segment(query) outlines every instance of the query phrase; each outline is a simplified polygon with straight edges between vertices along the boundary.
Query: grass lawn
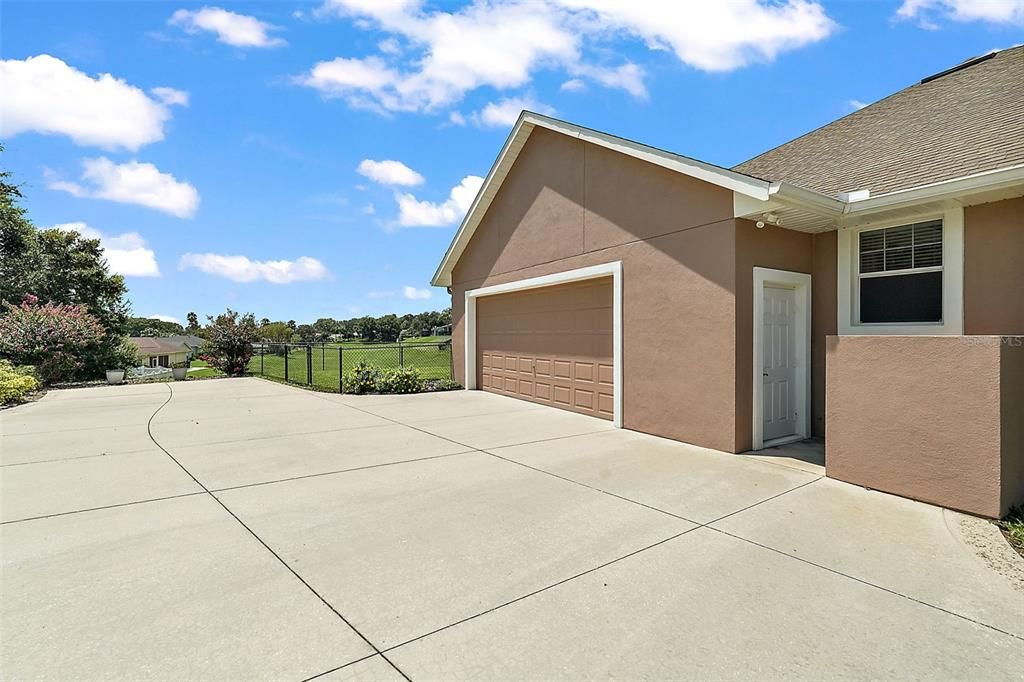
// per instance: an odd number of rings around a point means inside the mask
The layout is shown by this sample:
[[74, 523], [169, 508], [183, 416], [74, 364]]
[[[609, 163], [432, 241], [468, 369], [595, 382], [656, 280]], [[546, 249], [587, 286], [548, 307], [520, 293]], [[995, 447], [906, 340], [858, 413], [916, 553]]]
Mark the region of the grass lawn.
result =
[[190, 378], [202, 378], [209, 377], [224, 376], [224, 374], [218, 370], [210, 367], [205, 361], [196, 359], [191, 362], [190, 368], [202, 368], [197, 371], [189, 371], [187, 376]]
[[[369, 346], [363, 343], [347, 343], [312, 347], [312, 384], [318, 388], [337, 392], [339, 388], [339, 354], [344, 365], [343, 371], [348, 372], [361, 360], [380, 369], [393, 369], [401, 366], [417, 368], [425, 379], [451, 378], [451, 349], [445, 337], [431, 342], [420, 339], [403, 345], [401, 350], [394, 344], [383, 344], [379, 347]], [[248, 365], [248, 373], [284, 380], [286, 358], [279, 354], [255, 355]], [[307, 384], [307, 352], [305, 348], [292, 348], [287, 357], [288, 381], [294, 383]]]

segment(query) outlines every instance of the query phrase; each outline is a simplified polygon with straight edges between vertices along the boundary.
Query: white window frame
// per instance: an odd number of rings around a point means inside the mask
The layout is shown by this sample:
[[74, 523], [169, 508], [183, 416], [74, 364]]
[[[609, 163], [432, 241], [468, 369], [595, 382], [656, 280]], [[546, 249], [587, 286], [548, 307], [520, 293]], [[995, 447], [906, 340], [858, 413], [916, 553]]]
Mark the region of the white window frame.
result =
[[[752, 348], [753, 360], [752, 451], [788, 442], [803, 440], [811, 436], [811, 294], [812, 278], [810, 274], [759, 267], [753, 267], [753, 319]], [[795, 434], [767, 441], [763, 440], [763, 394], [764, 348], [763, 343], [764, 321], [764, 290], [767, 285], [795, 290], [796, 320], [796, 353], [797, 357], [796, 386], [799, 392], [795, 401], [800, 407], [797, 420]]]
[[611, 276], [613, 282], [613, 426], [622, 429], [623, 421], [622, 349], [623, 345], [622, 300], [622, 265], [621, 260], [497, 285], [465, 291], [465, 340], [464, 345], [465, 385], [468, 390], [477, 389], [477, 344], [476, 301], [481, 297], [521, 291]]
[[[840, 229], [837, 236], [837, 327], [839, 335], [963, 335], [963, 268], [964, 248], [963, 243], [964, 213], [962, 207], [958, 206], [936, 213], [930, 213], [881, 222], [867, 223]], [[907, 271], [889, 271], [886, 275], [910, 272], [943, 271], [942, 322], [873, 323], [859, 322], [860, 287], [859, 258], [859, 237], [861, 232], [870, 231], [928, 221], [934, 219], [942, 219], [943, 266], [939, 267], [914, 269]]]

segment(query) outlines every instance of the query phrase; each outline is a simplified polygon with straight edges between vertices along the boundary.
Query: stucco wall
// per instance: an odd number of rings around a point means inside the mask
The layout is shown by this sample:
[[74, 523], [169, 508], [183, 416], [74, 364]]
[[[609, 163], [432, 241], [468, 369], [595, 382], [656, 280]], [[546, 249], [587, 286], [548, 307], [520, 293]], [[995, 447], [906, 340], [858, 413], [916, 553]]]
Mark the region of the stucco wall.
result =
[[964, 255], [964, 334], [993, 334], [1016, 335], [1024, 334], [1024, 268], [1021, 263], [1024, 252], [1024, 197], [965, 208]]
[[[844, 481], [989, 517], [1001, 516], [1007, 509], [1007, 498], [1021, 492], [1020, 470], [1005, 466], [1006, 457], [1020, 464], [1019, 429], [1013, 436], [1005, 417], [1022, 414], [1020, 402], [1000, 387], [1022, 375], [1020, 365], [1004, 362], [1007, 341], [995, 336], [829, 336], [827, 342], [827, 475]], [[1010, 448], [1017, 441], [1016, 453], [1004, 452], [1004, 438]]]
[[623, 426], [726, 451], [736, 451], [735, 236], [731, 192], [556, 133], [536, 128], [453, 272], [453, 328], [456, 375], [461, 382], [464, 365], [464, 296], [465, 290], [619, 260], [623, 262]]

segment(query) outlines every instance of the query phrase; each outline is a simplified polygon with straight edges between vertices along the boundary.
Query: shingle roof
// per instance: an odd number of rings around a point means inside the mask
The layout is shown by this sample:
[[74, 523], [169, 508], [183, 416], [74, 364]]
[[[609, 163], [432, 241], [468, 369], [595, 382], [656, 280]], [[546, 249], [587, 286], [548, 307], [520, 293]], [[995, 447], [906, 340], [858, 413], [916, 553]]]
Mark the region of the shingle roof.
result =
[[900, 91], [880, 101], [738, 165], [733, 170], [774, 182], [784, 182], [835, 196], [838, 192], [866, 189], [877, 195], [1024, 163], [1024, 45], [1002, 51]]
[[127, 339], [138, 348], [140, 353], [147, 355], [166, 354], [170, 354], [182, 352], [186, 352], [190, 349], [182, 342], [160, 337], [131, 337]]

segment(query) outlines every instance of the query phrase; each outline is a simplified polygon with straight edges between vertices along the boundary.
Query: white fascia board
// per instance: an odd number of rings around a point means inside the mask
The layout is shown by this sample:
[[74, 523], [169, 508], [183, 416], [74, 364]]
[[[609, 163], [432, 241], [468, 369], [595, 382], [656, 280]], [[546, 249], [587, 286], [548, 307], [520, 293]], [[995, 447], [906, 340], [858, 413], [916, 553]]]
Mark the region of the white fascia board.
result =
[[862, 214], [882, 210], [886, 210], [928, 201], [939, 200], [977, 192], [996, 190], [1024, 183], [1024, 164], [985, 172], [893, 192], [850, 203], [846, 212]]

